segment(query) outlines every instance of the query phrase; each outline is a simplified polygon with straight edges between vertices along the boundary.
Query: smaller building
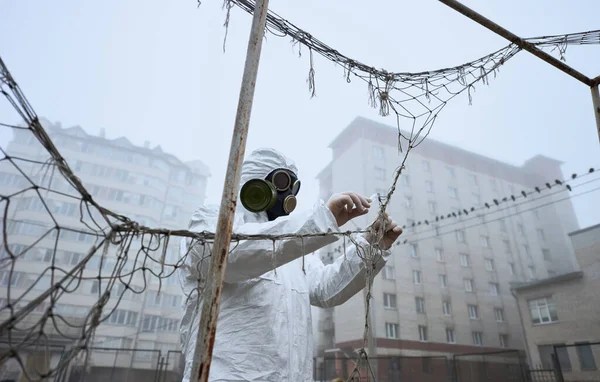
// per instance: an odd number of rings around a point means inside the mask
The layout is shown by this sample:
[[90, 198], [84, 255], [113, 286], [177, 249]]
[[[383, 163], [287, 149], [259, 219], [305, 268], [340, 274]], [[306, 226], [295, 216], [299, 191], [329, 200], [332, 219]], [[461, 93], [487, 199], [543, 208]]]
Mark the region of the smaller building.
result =
[[[569, 234], [580, 270], [524, 284], [513, 285], [513, 294], [517, 300], [530, 365], [547, 369], [560, 369], [565, 380], [598, 380], [600, 373], [600, 306], [600, 224], [576, 231]], [[554, 363], [553, 359], [558, 359], [559, 366]]]

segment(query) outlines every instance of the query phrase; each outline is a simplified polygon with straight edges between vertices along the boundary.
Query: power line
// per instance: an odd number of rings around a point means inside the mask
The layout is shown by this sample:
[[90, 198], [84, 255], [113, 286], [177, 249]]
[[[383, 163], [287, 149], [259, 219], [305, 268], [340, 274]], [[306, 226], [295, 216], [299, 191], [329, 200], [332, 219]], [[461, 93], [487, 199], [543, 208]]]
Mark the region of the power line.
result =
[[[480, 210], [489, 209], [495, 206], [499, 206], [506, 203], [515, 202], [520, 199], [524, 199], [536, 193], [540, 194], [543, 191], [552, 189], [553, 185], [549, 182], [545, 182], [545, 187], [534, 186], [534, 190], [527, 192], [523, 190], [518, 194], [516, 196], [513, 194], [507, 197], [500, 199], [494, 199], [490, 202], [485, 202], [482, 207], [458, 208], [458, 212], [452, 212], [445, 215], [439, 215], [434, 218], [436, 223], [445, 219], [458, 218], [463, 215], [469, 215], [469, 213], [476, 213]], [[561, 181], [557, 179], [552, 181], [556, 187], [564, 185], [567, 190], [571, 191], [571, 187], [568, 183], [592, 174], [597, 170], [593, 168], [590, 168], [587, 173], [585, 173], [580, 176], [576, 174], [572, 174], [570, 178], [565, 179]], [[413, 222], [409, 228], [419, 226], [423, 223], [429, 226], [430, 222], [429, 219], [422, 219], [417, 222]], [[404, 224], [401, 228], [406, 229], [408, 225]]]
[[[494, 219], [464, 227], [458, 228], [453, 230], [438, 234], [435, 228], [426, 231], [411, 233], [409, 237], [400, 242], [396, 242], [396, 246], [409, 243], [414, 243], [453, 233], [459, 230], [473, 228], [508, 218], [561, 202], [570, 198], [572, 199], [600, 189], [600, 187], [574, 195], [573, 195], [528, 209], [522, 211], [518, 211], [514, 213]], [[438, 227], [440, 229], [453, 226], [460, 224], [464, 224], [467, 221], [476, 219], [507, 210], [508, 209], [541, 200], [539, 199], [556, 195], [565, 190], [563, 190], [544, 195], [537, 199], [531, 199], [483, 214], [474, 216], [464, 220], [457, 221]], [[600, 180], [600, 177], [568, 188], [570, 190], [583, 186]], [[431, 232], [436, 232], [436, 234], [428, 237], [411, 240], [410, 237], [418, 236]], [[333, 249], [333, 252], [338, 253], [342, 253], [342, 247], [338, 246]], [[594, 172], [593, 171], [581, 175], [579, 179]], [[360, 229], [356, 232], [362, 232]]]

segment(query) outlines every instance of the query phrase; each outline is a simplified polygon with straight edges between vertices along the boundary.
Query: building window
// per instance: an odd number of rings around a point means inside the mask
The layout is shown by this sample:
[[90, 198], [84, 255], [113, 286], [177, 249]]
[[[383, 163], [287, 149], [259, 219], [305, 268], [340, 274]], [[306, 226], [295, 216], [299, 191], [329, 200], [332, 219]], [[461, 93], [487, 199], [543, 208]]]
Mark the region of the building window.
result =
[[429, 211], [430, 213], [435, 214], [437, 213], [437, 207], [436, 202], [430, 201], [428, 203]]
[[440, 274], [439, 277], [440, 284], [441, 288], [447, 288], [447, 276], [444, 274]]
[[465, 291], [468, 292], [473, 292], [473, 280], [471, 279], [464, 279], [464, 283]]
[[465, 232], [462, 230], [457, 230], [456, 233], [456, 238], [458, 243], [466, 243], [466, 241]]
[[502, 219], [498, 221], [498, 222], [500, 229], [501, 232], [507, 232], [507, 228], [506, 221], [503, 219]]
[[416, 308], [416, 312], [422, 314], [426, 313], [425, 312], [425, 303], [424, 298], [420, 297], [415, 297]]
[[545, 261], [552, 261], [551, 254], [549, 249], [542, 249], [542, 251], [543, 257]]
[[408, 196], [406, 196], [404, 200], [405, 207], [408, 209], [412, 208], [412, 198]]
[[118, 325], [136, 326], [138, 313], [133, 311], [121, 310], [117, 309], [112, 312], [107, 321], [109, 324]]
[[455, 176], [455, 172], [453, 168], [448, 166], [446, 168], [447, 174], [448, 172], [449, 177], [454, 178]]
[[451, 311], [451, 305], [450, 301], [444, 301], [442, 302], [443, 314], [446, 316], [450, 316], [452, 312]]
[[489, 283], [489, 290], [491, 295], [494, 296], [498, 296], [499, 292], [499, 288], [497, 283]]
[[537, 229], [537, 234], [540, 241], [545, 241], [545, 234], [543, 229]]
[[512, 253], [511, 246], [509, 240], [503, 240], [503, 243], [505, 250], [506, 253]]
[[551, 297], [546, 297], [548, 298], [543, 298], [529, 301], [529, 306], [531, 318], [533, 324], [545, 324], [559, 321], [556, 308], [554, 301]]
[[426, 172], [431, 172], [430, 164], [429, 161], [425, 160], [423, 160], [422, 163], [423, 167], [423, 171]]
[[497, 191], [497, 183], [496, 179], [490, 179], [490, 186], [493, 191]]
[[397, 305], [396, 304], [396, 296], [395, 294], [385, 293], [383, 295], [384, 303], [384, 307], [387, 308], [391, 309], [395, 309]]
[[532, 265], [528, 266], [528, 275], [530, 279], [534, 279], [535, 277], [535, 271], [534, 266], [530, 266]]
[[538, 220], [540, 219], [540, 215], [538, 210], [533, 210], [533, 214], [537, 221]]
[[455, 343], [455, 334], [454, 329], [450, 328], [446, 328], [446, 334], [447, 342], [450, 343]]
[[395, 278], [394, 275], [394, 266], [386, 264], [383, 269], [382, 276], [383, 278], [388, 280], [392, 280]]
[[415, 244], [410, 244], [409, 249], [410, 258], [411, 257], [418, 257], [417, 245]]
[[435, 248], [435, 252], [437, 261], [440, 262], [444, 262], [444, 254], [443, 249], [439, 248]]
[[468, 305], [468, 310], [469, 318], [472, 319], [478, 319], [479, 317], [478, 313], [478, 309], [477, 305], [469, 304]]
[[476, 186], [477, 184], [477, 179], [476, 175], [472, 174], [469, 174], [469, 180], [471, 184], [471, 185]]
[[507, 348], [508, 346], [508, 335], [506, 334], [499, 334], [499, 340], [501, 349], [502, 348]]
[[481, 202], [480, 195], [476, 193], [472, 193], [472, 201], [473, 205], [477, 206], [480, 205]]
[[515, 275], [516, 273], [515, 264], [512, 262], [507, 263], [509, 264], [509, 271], [511, 275]]
[[522, 235], [523, 236], [525, 236], [525, 230], [523, 224], [519, 223], [517, 223], [517, 227], [518, 233]]
[[375, 167], [374, 171], [375, 173], [375, 179], [380, 180], [385, 180], [386, 178], [386, 173], [385, 169], [379, 167]]
[[[549, 345], [538, 345], [538, 351], [544, 368], [549, 369], [554, 369], [554, 364], [552, 359], [552, 355], [554, 352], [554, 346], [563, 345], [565, 344], [551, 344]], [[556, 348], [556, 354], [560, 367], [564, 371], [571, 371], [571, 365], [569, 355], [566, 347], [562, 346]]]
[[427, 341], [428, 339], [427, 327], [425, 326], [420, 325], [418, 326], [419, 336], [419, 340], [423, 342]]
[[593, 370], [597, 370], [597, 364], [596, 366], [594, 355], [590, 346], [589, 343], [576, 343], [577, 347], [577, 352], [581, 367], [581, 370], [591, 371]]
[[386, 337], [391, 339], [395, 339], [399, 338], [398, 333], [399, 335], [399, 325], [394, 323], [386, 323]]
[[434, 228], [435, 236], [439, 236], [441, 235], [441, 231], [439, 225], [434, 225]]
[[404, 186], [410, 186], [410, 179], [409, 175], [406, 174], [402, 174], [401, 178]]
[[482, 332], [473, 331], [472, 334], [473, 344], [478, 346], [482, 346], [483, 345]]
[[484, 248], [489, 248], [490, 246], [489, 237], [485, 235], [481, 235], [480, 238], [480, 242], [481, 246], [486, 247]]
[[504, 314], [504, 310], [501, 308], [495, 308], [494, 310], [496, 322], [503, 322], [505, 321]]
[[417, 270], [413, 270], [413, 283], [419, 285], [422, 283], [421, 277], [422, 275], [421, 271]]
[[470, 265], [469, 255], [467, 254], [459, 254], [460, 262], [461, 266], [465, 267], [469, 267]]
[[449, 187], [449, 194], [450, 198], [455, 199], [459, 198], [458, 197], [458, 192], [456, 188], [454, 187]]
[[430, 181], [425, 181], [425, 186], [426, 192], [431, 193], [433, 193], [433, 183]]
[[488, 271], [494, 271], [494, 264], [493, 259], [486, 259], [484, 260], [485, 268]]
[[531, 257], [531, 253], [530, 248], [528, 245], [524, 244], [523, 246], [523, 250], [526, 256]]
[[378, 146], [373, 146], [372, 150], [373, 158], [377, 159], [381, 159], [384, 158], [384, 151], [382, 147]]

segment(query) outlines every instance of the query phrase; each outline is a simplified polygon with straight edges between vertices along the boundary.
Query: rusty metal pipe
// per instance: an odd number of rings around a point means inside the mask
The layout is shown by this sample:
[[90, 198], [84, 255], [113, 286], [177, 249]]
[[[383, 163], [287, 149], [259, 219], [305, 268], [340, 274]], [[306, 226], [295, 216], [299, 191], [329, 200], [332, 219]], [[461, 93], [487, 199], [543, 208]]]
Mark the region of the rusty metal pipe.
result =
[[244, 156], [246, 144], [260, 56], [266, 23], [269, 0], [257, 0], [251, 28], [236, 117], [230, 149], [228, 164], [215, 234], [208, 278], [204, 292], [201, 320], [195, 347], [194, 358], [191, 375], [192, 381], [208, 382], [211, 362], [216, 333], [220, 299], [226, 267], [231, 237], [241, 173], [241, 168]]
[[596, 85], [591, 87], [591, 91], [593, 107], [594, 110], [595, 120], [597, 128], [599, 140], [600, 140], [600, 97], [599, 86], [597, 83]]
[[593, 80], [545, 52], [541, 50], [531, 43], [525, 40], [469, 8], [456, 0], [438, 0], [442, 3], [446, 5], [497, 34], [505, 38], [525, 50], [583, 83], [589, 86], [593, 86]]

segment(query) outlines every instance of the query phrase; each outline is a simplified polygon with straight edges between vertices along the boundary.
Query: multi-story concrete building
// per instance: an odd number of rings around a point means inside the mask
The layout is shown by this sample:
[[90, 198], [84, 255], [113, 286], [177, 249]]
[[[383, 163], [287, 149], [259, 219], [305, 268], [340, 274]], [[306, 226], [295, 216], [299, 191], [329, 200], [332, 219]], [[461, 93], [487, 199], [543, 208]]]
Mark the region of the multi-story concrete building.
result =
[[565, 380], [597, 380], [600, 376], [600, 302], [600, 224], [569, 233], [579, 266], [576, 271], [515, 286], [514, 291], [520, 311], [528, 356], [531, 364], [541, 366], [545, 369], [555, 369], [555, 363], [551, 356], [555, 353]]
[[[87, 230], [82, 221], [87, 220], [88, 226], [94, 227], [86, 207], [81, 202], [81, 197], [52, 166], [42, 165], [50, 157], [30, 131], [14, 129], [14, 138], [4, 149], [13, 159], [0, 162], [0, 195], [10, 196], [10, 206], [2, 211], [7, 219], [8, 240], [0, 251], [5, 266], [0, 270], [1, 322], [8, 318], [7, 299], [9, 288], [12, 307], [17, 310], [51, 285], [82, 260], [95, 243], [96, 237], [62, 230], [57, 241], [56, 227]], [[147, 271], [139, 271], [144, 266], [160, 275], [162, 247], [148, 243], [149, 237], [144, 238], [147, 253], [139, 252], [141, 240], [135, 237], [123, 268], [114, 267], [118, 260], [115, 247], [103, 258], [101, 249], [87, 262], [80, 283], [73, 283], [54, 304], [53, 313], [62, 316], [71, 323], [81, 321], [106, 288], [112, 272], [126, 275], [136, 269], [134, 277], [123, 276], [115, 280], [108, 305], [103, 310], [103, 316], [109, 314], [119, 300], [115, 311], [97, 328], [93, 341], [94, 347], [130, 349], [145, 349], [136, 352], [94, 351], [89, 361], [92, 367], [106, 367], [116, 379], [115, 369], [156, 369], [159, 358], [164, 357], [172, 369], [177, 357], [173, 352], [179, 349], [179, 323], [183, 297], [176, 274], [162, 279], [161, 283]], [[102, 130], [99, 136], [88, 134], [79, 126], [67, 128], [44, 120], [43, 125], [55, 145], [96, 202], [101, 206], [149, 227], [184, 230], [194, 209], [203, 204], [210, 170], [200, 161], [183, 162], [173, 155], [163, 152], [159, 145], [151, 149], [147, 141], [142, 147], [134, 145], [126, 138], [106, 139]], [[56, 346], [70, 346], [81, 330], [58, 321], [44, 327]], [[165, 264], [175, 264], [178, 259], [178, 239], [173, 237], [165, 253]], [[29, 315], [32, 323], [48, 310], [48, 299]], [[91, 215], [100, 226], [107, 225], [92, 207]], [[97, 369], [92, 374], [106, 379], [111, 377]], [[56, 354], [50, 364], [55, 364], [60, 356]], [[173, 267], [166, 267], [168, 273], [173, 273]], [[17, 257], [12, 261], [8, 251]], [[99, 283], [97, 279], [100, 274], [104, 277]]]
[[[407, 243], [393, 247], [393, 254], [374, 284], [372, 329], [378, 356], [433, 354], [480, 351], [484, 348], [524, 348], [517, 308], [509, 286], [512, 281], [536, 279], [572, 271], [576, 265], [566, 233], [579, 228], [570, 200], [558, 201], [569, 193], [558, 188], [523, 198], [520, 193], [563, 177], [559, 161], [542, 156], [533, 157], [521, 166], [515, 166], [428, 138], [411, 152], [388, 209], [392, 217], [406, 228], [401, 240]], [[330, 143], [334, 158], [318, 176], [320, 183], [320, 197], [325, 200], [334, 192], [353, 191], [369, 196], [375, 193], [386, 194], [396, 168], [400, 166], [402, 156], [398, 151], [398, 129], [362, 118], [357, 118]], [[319, 312], [317, 353], [321, 357], [325, 352], [360, 348], [364, 324], [364, 297], [361, 293], [339, 307]], [[337, 243], [319, 253], [324, 262], [333, 261], [341, 244]], [[348, 224], [348, 230], [366, 226], [374, 217], [372, 212]]]

